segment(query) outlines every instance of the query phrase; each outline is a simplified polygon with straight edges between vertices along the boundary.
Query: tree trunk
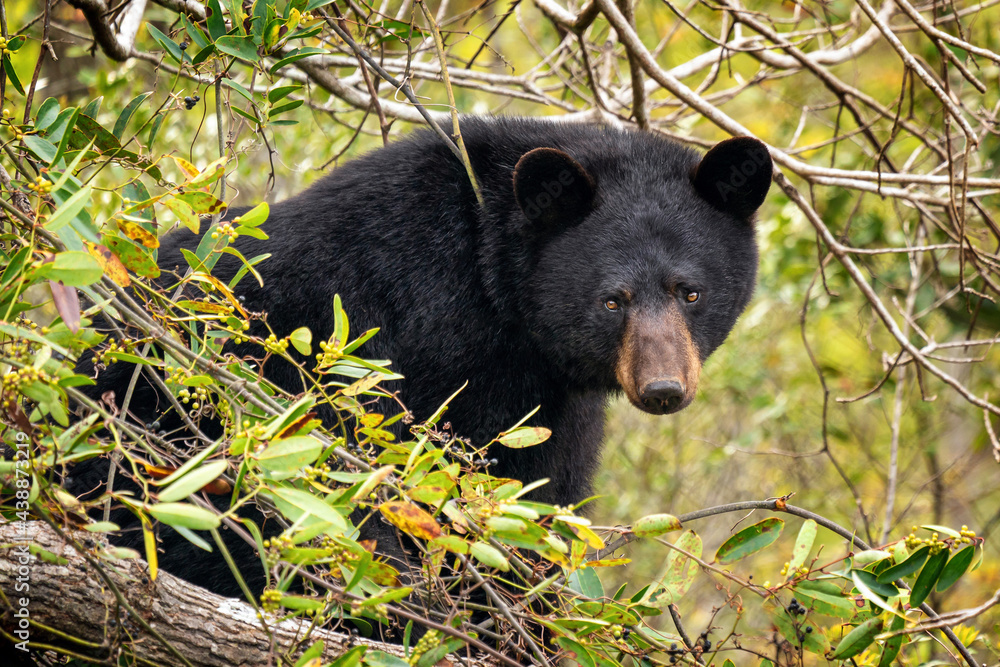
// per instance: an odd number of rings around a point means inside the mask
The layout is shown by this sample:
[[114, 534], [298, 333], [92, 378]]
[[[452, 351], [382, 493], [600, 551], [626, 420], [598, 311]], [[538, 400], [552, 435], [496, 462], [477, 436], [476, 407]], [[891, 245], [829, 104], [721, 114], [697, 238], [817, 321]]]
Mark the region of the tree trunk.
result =
[[[251, 606], [240, 600], [221, 597], [161, 571], [154, 582], [148, 578], [148, 566], [143, 560], [103, 561], [103, 570], [141, 620], [137, 622], [87, 560], [45, 523], [32, 521], [0, 525], [0, 585], [2, 596], [0, 653], [26, 660], [29, 654], [21, 649], [51, 648], [65, 654], [115, 661], [123, 654], [134, 658], [125, 661], [143, 664], [218, 667], [275, 666], [277, 655], [283, 655], [287, 664], [317, 640], [324, 640], [323, 663], [334, 659], [358, 643], [402, 657], [402, 647], [374, 642], [341, 633], [316, 628], [306, 637], [309, 623], [298, 619], [278, 621], [268, 619], [269, 637]], [[78, 544], [92, 545], [98, 536], [80, 531], [69, 533]], [[46, 554], [29, 554], [27, 544], [36, 545], [62, 559], [58, 564]]]

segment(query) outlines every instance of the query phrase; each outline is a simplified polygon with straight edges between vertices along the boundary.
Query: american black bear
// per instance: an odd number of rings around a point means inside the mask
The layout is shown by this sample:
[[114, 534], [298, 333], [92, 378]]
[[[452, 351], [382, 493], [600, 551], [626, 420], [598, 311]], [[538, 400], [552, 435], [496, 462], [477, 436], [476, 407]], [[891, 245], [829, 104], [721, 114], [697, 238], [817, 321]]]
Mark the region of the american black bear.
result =
[[[534, 494], [538, 500], [565, 505], [589, 496], [601, 449], [607, 397], [622, 391], [638, 409], [661, 415], [685, 408], [694, 396], [702, 363], [725, 339], [754, 291], [757, 261], [753, 216], [768, 192], [773, 166], [763, 143], [744, 137], [721, 142], [704, 156], [655, 134], [526, 119], [467, 117], [461, 127], [486, 205], [480, 208], [463, 166], [436, 135], [424, 130], [341, 166], [299, 195], [271, 207], [268, 242], [242, 236], [235, 244], [247, 258], [267, 252], [273, 256], [260, 266], [265, 286], [245, 279], [238, 288], [249, 310], [268, 312], [270, 325], [280, 336], [307, 325], [320, 341], [332, 333], [332, 296], [340, 294], [356, 330], [381, 329], [363, 349], [365, 357], [391, 359], [404, 378], [401, 397], [418, 419], [426, 417], [467, 380], [468, 386], [452, 403], [447, 417], [456, 433], [483, 444], [541, 405], [531, 423], [552, 428], [552, 439], [540, 446], [520, 450], [497, 448], [492, 474], [529, 481], [551, 479]], [[240, 594], [220, 557], [197, 550], [178, 537], [167, 544], [161, 567], [224, 595]], [[196, 246], [198, 239], [182, 229], [165, 237], [159, 258], [161, 268], [186, 267], [178, 248]], [[132, 369], [117, 365], [99, 374], [95, 397], [113, 389], [121, 401]], [[132, 403], [141, 420], [154, 421], [163, 403], [142, 379]], [[294, 392], [302, 383], [288, 366], [268, 368], [271, 379]], [[89, 488], [103, 480], [106, 470], [98, 467], [80, 473], [76, 488]], [[225, 255], [215, 273], [227, 281], [241, 265]], [[259, 559], [237, 542], [237, 560], [259, 571]]]

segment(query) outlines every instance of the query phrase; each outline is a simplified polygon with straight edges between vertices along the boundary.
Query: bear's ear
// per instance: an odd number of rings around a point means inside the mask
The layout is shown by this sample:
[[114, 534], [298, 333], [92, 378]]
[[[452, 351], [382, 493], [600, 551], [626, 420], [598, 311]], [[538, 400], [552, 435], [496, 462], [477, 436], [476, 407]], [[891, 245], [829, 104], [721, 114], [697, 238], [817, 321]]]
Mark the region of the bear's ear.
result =
[[573, 224], [580, 221], [592, 209], [596, 188], [594, 178], [575, 160], [564, 152], [553, 148], [538, 148], [525, 153], [517, 162], [513, 174], [513, 187], [517, 203], [530, 222], [547, 226]]
[[769, 153], [764, 143], [751, 137], [736, 137], [720, 142], [708, 151], [696, 168], [692, 178], [694, 186], [700, 195], [712, 205], [741, 219], [749, 219], [764, 201], [770, 186], [773, 167]]

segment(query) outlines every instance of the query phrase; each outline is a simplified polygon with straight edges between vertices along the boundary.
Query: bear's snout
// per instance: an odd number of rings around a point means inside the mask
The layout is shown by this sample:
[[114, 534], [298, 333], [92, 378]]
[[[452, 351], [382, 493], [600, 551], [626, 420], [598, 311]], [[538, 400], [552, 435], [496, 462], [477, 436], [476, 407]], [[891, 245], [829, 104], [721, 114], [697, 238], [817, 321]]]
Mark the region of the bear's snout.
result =
[[686, 393], [683, 382], [673, 379], [657, 380], [646, 385], [639, 391], [639, 397], [646, 411], [653, 414], [667, 414], [679, 410], [684, 402]]
[[617, 380], [631, 403], [644, 412], [657, 415], [674, 413], [686, 407], [693, 400], [701, 369], [701, 360], [684, 317], [673, 304], [661, 309], [644, 309], [631, 315], [627, 321], [616, 370]]

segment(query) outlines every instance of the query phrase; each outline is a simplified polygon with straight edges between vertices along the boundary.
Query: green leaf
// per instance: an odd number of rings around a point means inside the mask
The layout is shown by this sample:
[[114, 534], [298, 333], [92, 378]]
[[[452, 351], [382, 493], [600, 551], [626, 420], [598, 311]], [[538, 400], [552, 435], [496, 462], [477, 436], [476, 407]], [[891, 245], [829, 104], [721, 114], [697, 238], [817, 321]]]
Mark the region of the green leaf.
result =
[[116, 153], [122, 148], [118, 139], [93, 118], [81, 113], [76, 119], [70, 138], [70, 146], [77, 149], [81, 149], [92, 143], [99, 150], [103, 153]]
[[[884, 643], [879, 661], [877, 667], [891, 667], [892, 664], [899, 652], [903, 641], [906, 637], [903, 633], [889, 638]], [[900, 613], [893, 616], [890, 626], [888, 629], [891, 632], [902, 630], [905, 625], [905, 616]]]
[[230, 109], [233, 112], [243, 117], [249, 121], [258, 125], [260, 125], [261, 121], [258, 117], [239, 108], [235, 106], [231, 106]]
[[974, 545], [969, 545], [960, 551], [952, 557], [944, 568], [938, 580], [937, 587], [937, 592], [943, 592], [952, 586], [966, 571], [972, 562], [977, 547]]
[[948, 559], [949, 553], [948, 549], [943, 549], [937, 553], [930, 556], [917, 578], [911, 590], [910, 599], [910, 607], [919, 607], [932, 591], [944, 569]]
[[307, 57], [329, 53], [327, 50], [316, 47], [304, 47], [294, 51], [271, 67], [270, 74], [274, 75], [279, 70], [284, 67]]
[[273, 104], [292, 93], [303, 88], [301, 85], [290, 85], [286, 86], [282, 86], [274, 88], [268, 91], [267, 98], [269, 103]]
[[877, 576], [878, 583], [889, 583], [911, 575], [917, 572], [923, 564], [929, 555], [930, 547], [925, 545], [916, 551], [903, 561], [887, 569]]
[[186, 33], [198, 49], [203, 49], [211, 45], [210, 44], [203, 31], [196, 25], [191, 23], [186, 14], [180, 12], [180, 16]]
[[148, 510], [150, 514], [163, 523], [173, 526], [179, 526], [195, 530], [208, 530], [219, 527], [222, 518], [208, 510], [186, 503], [169, 502], [171, 503], [161, 503], [151, 506]]
[[410, 667], [409, 663], [393, 655], [380, 651], [374, 650], [368, 652], [364, 657], [364, 665], [367, 667]]
[[209, 0], [206, 4], [206, 13], [207, 17], [206, 21], [210, 37], [214, 41], [225, 35], [227, 31], [225, 22], [219, 0]]
[[791, 560], [789, 562], [788, 571], [790, 576], [794, 574], [799, 568], [803, 566], [813, 546], [817, 533], [817, 525], [814, 520], [810, 519], [804, 522], [800, 529], [794, 546]]
[[331, 4], [335, 0], [309, 0], [308, 4], [305, 11], [310, 12], [315, 9]]
[[363, 606], [367, 606], [390, 603], [406, 597], [412, 593], [413, 588], [407, 587], [399, 587], [401, 588], [387, 589], [368, 598], [360, 603]]
[[502, 434], [497, 438], [496, 442], [509, 448], [518, 449], [534, 446], [543, 443], [551, 437], [551, 430], [543, 427], [518, 427]]
[[152, 145], [155, 140], [166, 114], [162, 112], [158, 112], [152, 121], [147, 139], [147, 147], [152, 151]]
[[312, 332], [306, 327], [300, 327], [292, 332], [289, 336], [289, 340], [298, 352], [304, 355], [311, 355]]
[[715, 556], [715, 561], [721, 564], [729, 564], [764, 549], [779, 538], [785, 521], [775, 517], [770, 517], [742, 530], [725, 541], [719, 548]]
[[252, 94], [244, 86], [232, 79], [223, 79], [222, 82], [225, 86], [233, 90], [252, 103], [254, 102]]
[[587, 649], [577, 642], [568, 637], [563, 636], [555, 638], [556, 644], [566, 651], [566, 660], [571, 664], [576, 664], [582, 667], [597, 667], [594, 658]]
[[325, 603], [319, 600], [312, 598], [300, 596], [283, 596], [280, 600], [281, 606], [292, 610], [303, 611], [307, 610], [318, 611], [324, 607]]
[[52, 124], [58, 116], [60, 112], [60, 105], [57, 98], [49, 97], [40, 105], [36, 115], [34, 126], [36, 130], [44, 130]]
[[929, 524], [927, 525], [922, 525], [921, 528], [932, 532], [937, 532], [952, 538], [958, 539], [962, 538], [960, 532], [946, 526]]
[[262, 277], [257, 270], [252, 268], [257, 264], [271, 257], [270, 253], [262, 254], [248, 260], [234, 248], [230, 247], [225, 247], [222, 252], [236, 256], [242, 263], [242, 265], [228, 285], [230, 289], [235, 289], [244, 275], [248, 272], [252, 273], [260, 286], [263, 287], [263, 281]]
[[5, 55], [2, 59], [2, 63], [3, 67], [6, 72], [11, 83], [14, 87], [21, 95], [25, 95], [25, 92], [15, 69], [9, 57]]
[[57, 147], [48, 141], [36, 135], [29, 134], [22, 137], [26, 147], [46, 164], [52, 165], [58, 153]]
[[256, 0], [253, 5], [252, 11], [251, 30], [258, 43], [260, 42], [262, 36], [268, 13], [269, 4], [267, 0]]
[[112, 532], [120, 530], [120, 526], [113, 522], [107, 521], [109, 522], [100, 521], [84, 526], [84, 529], [90, 532], [95, 532], [99, 533]]
[[78, 108], [73, 107], [62, 111], [50, 127], [49, 137], [53, 142], [57, 143], [57, 151], [55, 157], [52, 159], [51, 164], [57, 163], [68, 148], [77, 122], [81, 114]]
[[67, 181], [72, 177], [74, 172], [84, 157], [90, 154], [89, 150], [90, 146], [86, 147], [88, 148], [77, 153], [63, 172], [61, 176], [53, 183], [52, 189], [58, 191], [64, 188]]
[[595, 568], [591, 567], [584, 567], [573, 571], [567, 579], [567, 584], [572, 590], [576, 590], [588, 597], [597, 599], [604, 597], [605, 593], [603, 585]]
[[243, 213], [234, 219], [235, 223], [251, 227], [257, 227], [267, 220], [269, 213], [269, 206], [266, 202], [262, 202], [250, 210]]
[[172, 502], [185, 499], [222, 475], [228, 467], [227, 461], [221, 460], [209, 463], [190, 472], [174, 482], [158, 494], [158, 501], [163, 502]]
[[215, 53], [216, 49], [214, 44], [209, 44], [198, 51], [192, 59], [192, 65], [198, 65], [208, 59], [211, 55]]
[[452, 661], [443, 661], [444, 657], [458, 650], [465, 646], [465, 642], [461, 639], [457, 638], [444, 639], [444, 640], [422, 655], [414, 667], [433, 667], [439, 664], [456, 664]]
[[[362, 663], [362, 658], [364, 657], [368, 647], [362, 644], [354, 647], [329, 664], [329, 667], [361, 667]], [[371, 664], [366, 660], [365, 664]], [[404, 663], [409, 667], [408, 663]]]
[[881, 631], [883, 624], [881, 617], [873, 617], [856, 627], [842, 639], [830, 656], [830, 660], [846, 660], [859, 654], [874, 642], [875, 638]]
[[147, 30], [152, 38], [163, 47], [174, 60], [178, 63], [183, 63], [185, 57], [184, 53], [176, 42], [156, 28], [152, 23], [146, 22]]
[[670, 514], [653, 514], [642, 517], [635, 522], [632, 527], [632, 532], [638, 537], [655, 537], [670, 532], [681, 529], [683, 524], [674, 516]]
[[100, 110], [103, 100], [103, 96], [100, 96], [89, 102], [82, 112], [82, 114], [90, 117], [91, 118], [96, 118]]
[[212, 544], [210, 544], [191, 529], [181, 526], [173, 526], [173, 529], [195, 546], [209, 553], [213, 552]]
[[475, 559], [488, 567], [504, 571], [509, 571], [510, 565], [503, 554], [492, 546], [483, 542], [475, 542], [470, 547], [470, 553]]
[[120, 141], [129, 121], [136, 110], [153, 92], [146, 92], [135, 97], [123, 110], [116, 121], [112, 134]]
[[294, 100], [278, 107], [271, 109], [268, 113], [268, 117], [269, 119], [281, 114], [299, 107], [304, 103], [304, 100]]
[[193, 470], [200, 467], [203, 462], [218, 448], [220, 442], [216, 442], [207, 447], [188, 460], [179, 468], [163, 479], [155, 482], [164, 487], [173, 483]]
[[222, 52], [252, 64], [258, 61], [257, 47], [254, 43], [253, 38], [249, 36], [243, 36], [227, 35], [217, 39], [215, 43], [218, 50]]
[[83, 208], [90, 203], [92, 187], [88, 184], [68, 198], [44, 223], [45, 228], [52, 232], [57, 231], [71, 222]]
[[807, 582], [802, 582], [793, 589], [802, 606], [811, 612], [846, 620], [852, 618], [857, 611], [853, 601], [843, 596], [837, 588], [837, 594], [803, 587], [802, 584]]
[[[646, 588], [645, 593], [634, 601], [663, 607], [677, 602], [687, 593], [694, 581], [698, 571], [698, 563], [676, 550], [672, 549], [668, 552], [662, 571], [657, 578], [657, 583]], [[687, 530], [674, 542], [677, 548], [697, 558], [701, 558], [703, 550], [701, 538], [692, 530]]]
[[330, 524], [334, 530], [344, 533], [347, 529], [347, 524], [342, 515], [322, 499], [305, 491], [286, 487], [276, 487], [272, 491], [275, 503], [279, 510], [290, 520], [296, 521], [305, 515], [311, 515]]
[[273, 441], [266, 449], [255, 457], [263, 469], [278, 472], [292, 472], [314, 462], [323, 450], [322, 444], [314, 438], [307, 436], [295, 436], [281, 440]]
[[893, 597], [899, 594], [899, 590], [890, 584], [878, 584], [874, 575], [869, 572], [855, 569], [851, 571], [851, 577], [855, 586], [862, 596], [872, 604], [884, 610], [894, 614], [898, 612], [887, 602], [885, 598]]
[[66, 251], [56, 255], [54, 261], [42, 265], [38, 270], [39, 277], [60, 282], [67, 286], [80, 287], [92, 284], [101, 278], [103, 270], [97, 260], [88, 253], [81, 251]]
[[899, 595], [899, 590], [890, 582], [879, 582], [876, 576], [872, 573], [864, 570], [852, 569], [851, 574], [856, 583], [859, 580], [870, 590], [879, 595], [887, 598]]
[[883, 550], [866, 550], [855, 553], [852, 560], [856, 568], [863, 569], [875, 563], [879, 563], [883, 561], [887, 561], [891, 562], [892, 554]]

